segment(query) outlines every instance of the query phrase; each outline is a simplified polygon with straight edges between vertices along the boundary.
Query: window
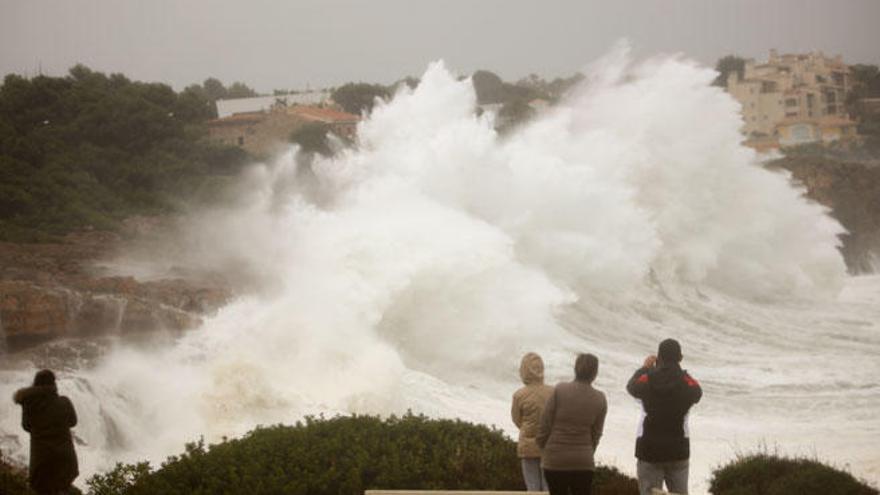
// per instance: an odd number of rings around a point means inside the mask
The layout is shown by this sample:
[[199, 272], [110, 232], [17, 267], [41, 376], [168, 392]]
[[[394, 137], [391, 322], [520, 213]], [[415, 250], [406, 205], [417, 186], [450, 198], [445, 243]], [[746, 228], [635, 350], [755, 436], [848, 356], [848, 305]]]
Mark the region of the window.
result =
[[785, 105], [789, 107], [797, 106], [798, 104], [798, 100], [795, 98], [790, 98], [785, 100]]
[[240, 136], [237, 141], [239, 146], [243, 146], [244, 144], [244, 137]]

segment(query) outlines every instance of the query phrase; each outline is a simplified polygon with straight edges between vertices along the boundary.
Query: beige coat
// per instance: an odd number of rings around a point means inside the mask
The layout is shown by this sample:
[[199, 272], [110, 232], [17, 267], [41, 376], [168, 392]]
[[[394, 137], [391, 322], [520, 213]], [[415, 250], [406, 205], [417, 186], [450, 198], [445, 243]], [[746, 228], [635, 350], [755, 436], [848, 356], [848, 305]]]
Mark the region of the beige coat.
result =
[[538, 432], [541, 415], [547, 400], [553, 392], [553, 387], [544, 384], [543, 373], [543, 363], [540, 357], [534, 353], [528, 353], [523, 357], [520, 368], [520, 375], [525, 386], [519, 389], [514, 393], [512, 402], [511, 415], [513, 421], [520, 431], [517, 449], [517, 455], [522, 458], [541, 458], [541, 450], [536, 443], [536, 436]]
[[539, 446], [543, 447], [542, 465], [544, 469], [565, 471], [572, 470], [595, 470], [594, 453], [602, 434], [607, 410], [607, 403], [604, 393], [595, 389], [588, 382], [574, 381], [557, 385], [548, 401], [542, 417], [539, 432], [536, 439]]

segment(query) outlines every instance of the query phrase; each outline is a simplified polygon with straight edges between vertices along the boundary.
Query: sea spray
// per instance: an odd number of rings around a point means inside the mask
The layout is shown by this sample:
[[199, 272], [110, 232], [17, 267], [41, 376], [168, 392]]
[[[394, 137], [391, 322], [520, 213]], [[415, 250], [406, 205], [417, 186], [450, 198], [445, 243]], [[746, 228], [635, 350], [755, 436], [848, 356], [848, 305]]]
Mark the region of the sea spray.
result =
[[[309, 413], [399, 413], [409, 409], [504, 424], [506, 401], [515, 384], [515, 364], [524, 350], [540, 350], [556, 379], [566, 378], [571, 354], [588, 346], [602, 359], [599, 383], [623, 412], [618, 383], [660, 337], [672, 333], [686, 342], [686, 355], [699, 366], [716, 365], [730, 373], [709, 374], [708, 395], [731, 389], [733, 376], [758, 366], [743, 349], [743, 342], [769, 338], [764, 357], [794, 339], [766, 334], [785, 304], [827, 304], [845, 282], [844, 264], [836, 249], [841, 228], [820, 206], [807, 202], [784, 175], [763, 170], [753, 152], [740, 144], [738, 107], [733, 99], [709, 84], [715, 73], [678, 57], [659, 57], [634, 65], [623, 46], [589, 69], [584, 86], [508, 136], [497, 135], [490, 115], [477, 116], [474, 89], [438, 62], [430, 65], [416, 89], [405, 87], [359, 124], [357, 144], [333, 157], [304, 161], [294, 149], [270, 163], [255, 165], [241, 179], [239, 194], [231, 204], [195, 212], [183, 223], [172, 263], [227, 274], [243, 295], [172, 346], [145, 351], [121, 346], [92, 368], [72, 372], [60, 384], [81, 408], [84, 473], [107, 467], [117, 460], [162, 459], [203, 434], [210, 440], [243, 433], [257, 424], [292, 422]], [[619, 463], [629, 454], [629, 418], [619, 414], [609, 421], [609, 448]], [[3, 417], [3, 433], [20, 436], [14, 420]], [[173, 264], [154, 252], [155, 267]]]

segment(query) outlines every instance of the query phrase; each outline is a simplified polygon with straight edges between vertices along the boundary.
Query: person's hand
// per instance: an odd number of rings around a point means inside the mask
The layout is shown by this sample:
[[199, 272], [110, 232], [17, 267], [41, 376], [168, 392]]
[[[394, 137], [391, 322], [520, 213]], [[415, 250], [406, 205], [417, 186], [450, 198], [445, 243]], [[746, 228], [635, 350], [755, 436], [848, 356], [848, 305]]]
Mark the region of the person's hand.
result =
[[643, 368], [653, 368], [656, 364], [657, 358], [658, 357], [654, 355], [650, 355], [645, 358], [643, 365]]

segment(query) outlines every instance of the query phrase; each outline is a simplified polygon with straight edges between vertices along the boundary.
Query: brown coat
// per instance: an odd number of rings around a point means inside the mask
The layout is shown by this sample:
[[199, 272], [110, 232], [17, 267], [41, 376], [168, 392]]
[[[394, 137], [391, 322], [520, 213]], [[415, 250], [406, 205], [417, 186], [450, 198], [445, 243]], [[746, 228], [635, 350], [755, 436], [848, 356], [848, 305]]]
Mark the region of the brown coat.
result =
[[595, 389], [588, 382], [574, 381], [558, 384], [546, 405], [537, 437], [537, 444], [543, 448], [542, 467], [546, 469], [563, 471], [574, 470], [595, 470], [594, 453], [602, 435], [607, 409], [607, 403], [604, 393]]
[[534, 353], [528, 353], [523, 357], [520, 368], [520, 375], [525, 386], [514, 392], [511, 409], [511, 416], [514, 423], [520, 430], [517, 448], [517, 455], [521, 458], [541, 458], [541, 451], [537, 444], [535, 438], [538, 432], [541, 415], [547, 400], [553, 392], [553, 388], [543, 383], [543, 363], [540, 357]]

